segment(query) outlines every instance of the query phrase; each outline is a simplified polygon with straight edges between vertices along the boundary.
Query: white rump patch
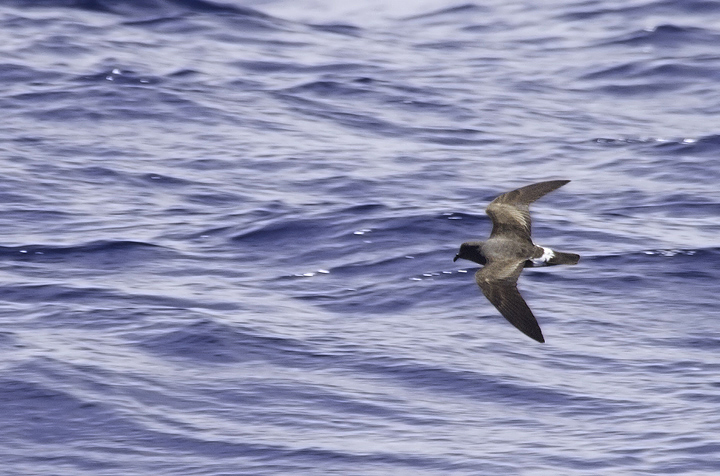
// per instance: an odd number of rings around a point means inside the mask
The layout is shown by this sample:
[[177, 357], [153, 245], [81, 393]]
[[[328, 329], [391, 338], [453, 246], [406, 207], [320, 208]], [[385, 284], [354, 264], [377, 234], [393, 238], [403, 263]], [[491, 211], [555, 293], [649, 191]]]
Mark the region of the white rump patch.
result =
[[541, 247], [543, 249], [543, 253], [541, 257], [532, 259], [533, 265], [538, 266], [546, 265], [548, 261], [552, 259], [555, 255], [554, 251], [549, 248]]

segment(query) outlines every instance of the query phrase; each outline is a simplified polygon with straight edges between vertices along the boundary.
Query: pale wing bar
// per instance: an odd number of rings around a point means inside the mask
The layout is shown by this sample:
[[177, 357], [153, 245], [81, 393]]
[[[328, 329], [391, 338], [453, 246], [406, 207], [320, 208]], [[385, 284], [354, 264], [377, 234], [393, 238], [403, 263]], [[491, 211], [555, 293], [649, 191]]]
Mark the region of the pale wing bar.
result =
[[531, 241], [531, 220], [528, 206], [533, 202], [550, 192], [568, 183], [570, 180], [553, 180], [530, 185], [502, 194], [492, 201], [486, 209], [486, 213], [490, 216], [493, 222], [493, 229], [490, 237], [500, 234], [512, 234]]

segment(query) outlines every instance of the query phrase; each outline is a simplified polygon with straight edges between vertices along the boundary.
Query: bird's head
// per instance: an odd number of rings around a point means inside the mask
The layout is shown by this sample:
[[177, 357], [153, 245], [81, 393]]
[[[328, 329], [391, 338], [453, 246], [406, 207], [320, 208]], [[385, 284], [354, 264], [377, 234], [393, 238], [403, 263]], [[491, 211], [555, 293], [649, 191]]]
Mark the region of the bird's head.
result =
[[457, 261], [457, 259], [465, 259], [485, 266], [487, 260], [485, 258], [482, 252], [482, 246], [484, 242], [480, 241], [474, 241], [472, 242], [466, 242], [461, 245], [459, 250], [455, 257], [454, 257], [453, 261]]

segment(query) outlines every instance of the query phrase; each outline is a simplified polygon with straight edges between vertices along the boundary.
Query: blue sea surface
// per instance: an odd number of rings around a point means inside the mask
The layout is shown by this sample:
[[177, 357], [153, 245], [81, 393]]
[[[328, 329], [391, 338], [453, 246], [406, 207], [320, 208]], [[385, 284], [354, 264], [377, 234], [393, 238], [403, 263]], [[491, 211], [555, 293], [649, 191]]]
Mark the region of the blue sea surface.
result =
[[[592, 0], [464, 3], [447, 0], [336, 2], [329, 0], [7, 0], [0, 7], [0, 463], [2, 476], [479, 475], [720, 475], [720, 3], [701, 0]], [[583, 256], [578, 265], [525, 270], [518, 285], [541, 325], [547, 342], [541, 345], [515, 330], [484, 297], [473, 280], [474, 263], [452, 260], [461, 242], [486, 237], [492, 226], [483, 208], [501, 192], [552, 178], [573, 181], [533, 204], [533, 237], [538, 244]]]

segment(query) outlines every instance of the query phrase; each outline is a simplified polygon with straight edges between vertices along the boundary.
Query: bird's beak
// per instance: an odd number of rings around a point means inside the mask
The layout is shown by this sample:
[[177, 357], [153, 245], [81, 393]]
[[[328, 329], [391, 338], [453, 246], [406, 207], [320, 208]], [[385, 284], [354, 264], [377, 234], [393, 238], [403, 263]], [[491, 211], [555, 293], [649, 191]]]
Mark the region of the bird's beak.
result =
[[453, 262], [456, 262], [459, 257], [459, 253], [458, 255], [457, 253], [453, 259]]

